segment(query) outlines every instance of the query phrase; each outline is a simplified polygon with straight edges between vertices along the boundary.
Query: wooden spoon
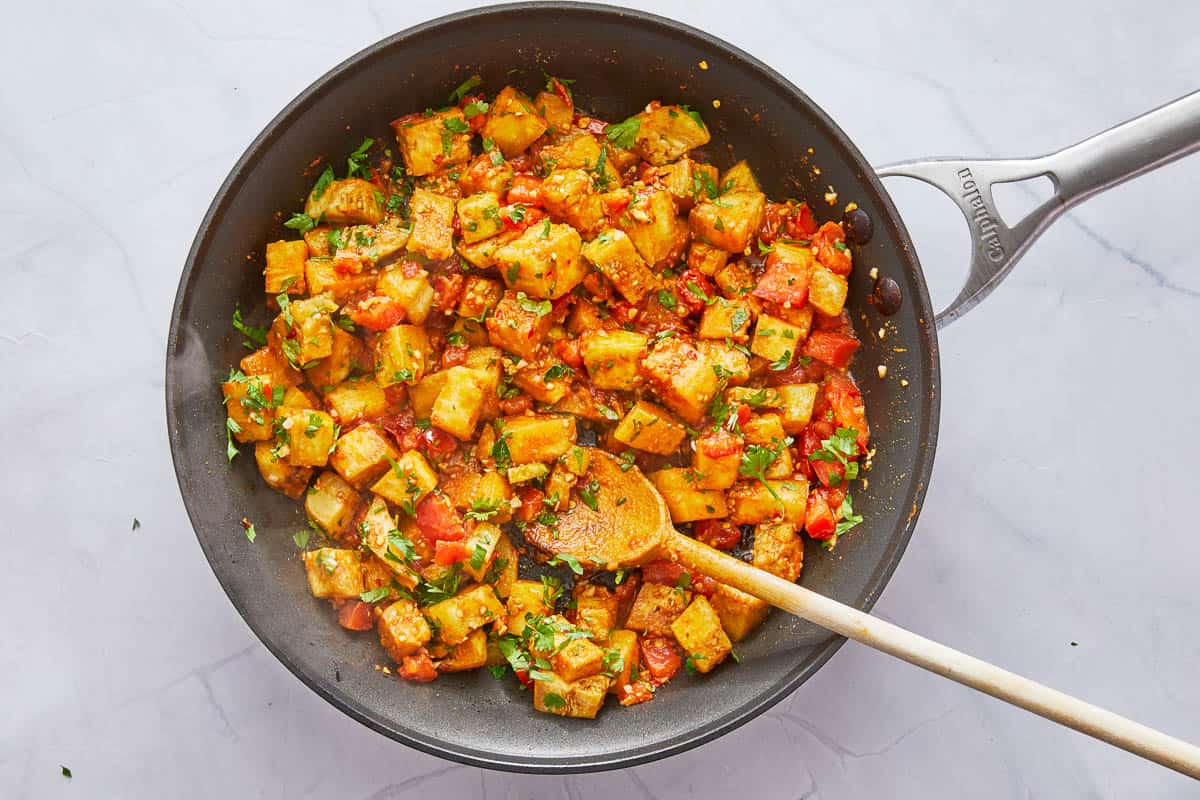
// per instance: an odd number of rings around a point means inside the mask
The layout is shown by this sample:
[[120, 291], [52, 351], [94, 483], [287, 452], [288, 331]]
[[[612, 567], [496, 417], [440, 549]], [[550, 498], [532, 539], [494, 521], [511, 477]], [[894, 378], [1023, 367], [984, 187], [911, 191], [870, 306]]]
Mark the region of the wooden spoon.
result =
[[663, 498], [637, 468], [622, 464], [605, 451], [592, 448], [588, 476], [599, 483], [596, 510], [580, 502], [558, 517], [556, 526], [530, 525], [525, 532], [527, 541], [545, 552], [574, 555], [584, 565], [608, 570], [640, 566], [663, 557], [757, 597], [831, 631], [877, 649], [1200, 780], [1200, 748], [920, 636], [759, 569], [676, 531]]

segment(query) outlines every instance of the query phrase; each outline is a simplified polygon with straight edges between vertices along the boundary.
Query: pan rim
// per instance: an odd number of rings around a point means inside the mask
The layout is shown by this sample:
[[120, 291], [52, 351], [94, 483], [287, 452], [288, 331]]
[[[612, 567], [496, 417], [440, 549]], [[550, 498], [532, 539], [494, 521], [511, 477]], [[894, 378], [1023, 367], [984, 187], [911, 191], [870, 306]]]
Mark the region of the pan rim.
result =
[[936, 451], [940, 414], [940, 359], [931, 299], [913, 244], [895, 205], [877, 175], [846, 133], [806, 94], [776, 70], [732, 44], [692, 26], [648, 12], [616, 6], [553, 1], [500, 4], [443, 15], [395, 33], [355, 53], [312, 82], [270, 120], [233, 165], [203, 217], [186, 258], [173, 306], [165, 353], [165, 394], [168, 436], [177, 483], [193, 531], [217, 580], [244, 622], [273, 656], [315, 693], [358, 722], [390, 738], [423, 752], [466, 765], [513, 772], [561, 774], [602, 771], [636, 766], [684, 752], [734, 730], [770, 709], [814, 675], [846, 641], [832, 634], [811, 657], [787, 672], [783, 678], [722, 718], [667, 740], [597, 756], [534, 757], [485, 751], [424, 735], [389, 720], [332, 689], [327, 679], [313, 673], [280, 641], [275, 641], [254, 622], [225, 580], [216, 550], [202, 537], [185, 485], [190, 464], [179, 442], [180, 423], [174, 357], [180, 338], [183, 306], [198, 275], [197, 266], [207, 251], [211, 232], [253, 164], [283, 129], [325, 91], [388, 50], [445, 27], [483, 18], [546, 11], [586, 20], [594, 17], [616, 18], [706, 47], [751, 69], [803, 107], [831, 135], [845, 162], [854, 166], [862, 186], [887, 213], [880, 221], [901, 245], [898, 257], [914, 276], [918, 292], [914, 300], [920, 339], [927, 355], [922, 364], [927, 391], [921, 400], [920, 454], [911, 471], [906, 502], [914, 511], [889, 538], [890, 545], [853, 606], [867, 612], [873, 607], [897, 567], [914, 532], [924, 501]]

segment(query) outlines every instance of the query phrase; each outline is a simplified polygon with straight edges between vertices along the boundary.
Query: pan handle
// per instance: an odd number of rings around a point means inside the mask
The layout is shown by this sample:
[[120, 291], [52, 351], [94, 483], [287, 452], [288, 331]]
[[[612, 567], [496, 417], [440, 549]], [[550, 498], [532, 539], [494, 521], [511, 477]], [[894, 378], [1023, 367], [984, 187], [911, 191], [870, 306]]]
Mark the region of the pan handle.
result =
[[[938, 328], [944, 327], [979, 303], [998, 285], [1037, 237], [1065, 210], [1099, 192], [1200, 149], [1200, 92], [1194, 92], [1067, 148], [1035, 158], [979, 160], [937, 159], [901, 162], [877, 168], [879, 177], [901, 176], [917, 179], [936, 187], [956, 202], [969, 224], [972, 247], [970, 270], [964, 287], [954, 301], [935, 316]], [[994, 184], [1027, 180], [1043, 176], [1051, 178], [1055, 194], [1010, 227], [996, 210], [992, 192]]]

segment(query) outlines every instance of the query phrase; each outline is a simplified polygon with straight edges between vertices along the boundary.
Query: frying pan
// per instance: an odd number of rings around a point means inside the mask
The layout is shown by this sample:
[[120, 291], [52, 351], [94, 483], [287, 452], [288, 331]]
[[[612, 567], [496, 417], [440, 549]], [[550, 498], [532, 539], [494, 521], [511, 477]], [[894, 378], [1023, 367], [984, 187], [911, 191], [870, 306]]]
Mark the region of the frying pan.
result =
[[[1029, 161], [919, 161], [883, 169], [879, 174], [912, 176], [943, 188], [962, 207], [972, 227], [973, 265], [964, 291], [940, 317], [935, 315], [911, 239], [875, 171], [838, 126], [799, 89], [755, 58], [706, 33], [654, 15], [614, 7], [549, 2], [498, 6], [446, 16], [385, 39], [343, 62], [299, 95], [257, 137], [231, 171], [201, 223], [184, 268], [172, 313], [166, 360], [166, 399], [169, 437], [182, 497], [203, 551], [233, 604], [268, 649], [309, 687], [347, 714], [387, 736], [435, 755], [477, 766], [527, 772], [580, 772], [627, 767], [681, 752], [734, 729], [790, 694], [830, 658], [843, 640], [799, 619], [776, 613], [738, 647], [742, 662], [701, 678], [679, 678], [643, 707], [607, 710], [591, 723], [536, 713], [515, 681], [497, 682], [485, 671], [448, 675], [422, 686], [399, 683], [373, 668], [384, 659], [375, 638], [343, 631], [325, 604], [309, 596], [291, 534], [306, 527], [301, 507], [262, 484], [248, 452], [227, 466], [218, 383], [242, 352], [229, 324], [232, 308], [262, 309], [261, 256], [266, 242], [285, 236], [275, 212], [299, 209], [314, 177], [304, 171], [315, 156], [337, 161], [369, 135], [388, 142], [387, 122], [401, 112], [444, 104], [448, 92], [475, 72], [493, 92], [508, 83], [532, 89], [544, 82], [543, 72], [574, 78], [578, 106], [606, 119], [623, 119], [654, 98], [701, 109], [714, 135], [707, 154], [719, 167], [747, 158], [770, 197], [806, 197], [821, 220], [840, 218], [843, 204], [854, 200], [875, 222], [871, 241], [855, 248], [848, 306], [863, 341], [858, 360], [876, 453], [868, 487], [856, 490], [856, 507], [867, 521], [829, 552], [809, 547], [802, 584], [865, 611], [870, 609], [896, 567], [918, 521], [937, 442], [940, 394], [937, 324], [952, 321], [992, 289], [1041, 230], [1071, 202], [1194, 149], [1200, 140], [1200, 101], [1196, 94], [1060, 153]], [[1058, 193], [1011, 229], [991, 203], [990, 183], [1048, 174]], [[899, 313], [884, 319], [870, 302], [873, 270], [898, 282], [904, 300]], [[257, 541], [247, 542], [239, 522], [245, 514], [257, 525]], [[829, 185], [839, 193], [836, 207], [821, 201]], [[889, 333], [883, 341], [871, 333], [886, 323]], [[878, 365], [887, 366], [887, 379], [874, 376]]]

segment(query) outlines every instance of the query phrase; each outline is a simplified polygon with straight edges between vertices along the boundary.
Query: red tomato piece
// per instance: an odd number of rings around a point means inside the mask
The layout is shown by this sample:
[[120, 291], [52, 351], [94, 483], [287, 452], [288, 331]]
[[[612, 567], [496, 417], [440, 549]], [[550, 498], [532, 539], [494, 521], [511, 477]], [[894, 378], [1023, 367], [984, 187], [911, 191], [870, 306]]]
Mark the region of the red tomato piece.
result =
[[507, 193], [506, 202], [510, 204], [515, 204], [519, 203], [531, 207], [540, 206], [542, 202], [540, 191], [542, 180], [532, 175], [518, 175], [513, 178], [512, 184]]
[[626, 619], [642, 583], [641, 576], [637, 573], [626, 575], [625, 580], [615, 587], [614, 594], [618, 602], [618, 609], [617, 620], [623, 623]]
[[836, 523], [833, 511], [829, 504], [828, 489], [823, 487], [818, 487], [810, 492], [807, 503], [805, 519], [805, 530], [812, 539], [826, 540], [832, 537], [836, 529]]
[[579, 340], [575, 338], [566, 338], [555, 341], [553, 347], [553, 351], [557, 357], [570, 366], [578, 370], [582, 369], [584, 365], [581, 353], [581, 348]]
[[440, 461], [453, 453], [458, 448], [458, 440], [451, 434], [438, 428], [432, 427], [420, 432], [419, 446], [426, 456], [436, 461]]
[[629, 191], [624, 189], [605, 193], [603, 197], [608, 216], [614, 218], [624, 212], [632, 200], [632, 196]]
[[454, 541], [461, 540], [465, 534], [463, 522], [449, 500], [442, 494], [429, 494], [417, 505], [415, 517], [417, 525], [426, 541], [433, 547], [437, 541]]
[[807, 356], [837, 368], [844, 368], [848, 366], [860, 343], [856, 338], [844, 334], [825, 331], [814, 331], [803, 346], [802, 353]]
[[442, 354], [441, 359], [443, 369], [447, 369], [465, 363], [467, 353], [469, 349], [466, 345], [451, 345], [446, 347]]
[[403, 277], [408, 278], [413, 278], [422, 274], [426, 269], [419, 263], [409, 260], [403, 260], [398, 267]]
[[767, 255], [764, 272], [753, 291], [754, 296], [777, 304], [786, 308], [802, 308], [806, 303], [808, 296], [810, 274], [806, 266], [786, 261], [774, 252]]
[[383, 417], [379, 420], [380, 424], [393, 438], [401, 449], [403, 451], [416, 449], [420, 440], [420, 431], [416, 427], [411, 409], [405, 407], [394, 413]]
[[853, 379], [846, 375], [838, 373], [828, 375], [824, 384], [824, 394], [833, 413], [837, 427], [850, 428], [858, 432], [857, 442], [860, 453], [866, 453], [869, 440], [869, 429], [865, 412], [865, 405], [861, 394]]
[[514, 513], [518, 519], [526, 523], [532, 522], [541, 512], [543, 508], [544, 493], [535, 487], [525, 486], [517, 490], [516, 494], [521, 503]]
[[806, 202], [801, 202], [794, 210], [785, 223], [784, 234], [786, 238], [801, 240], [810, 239], [818, 230], [818, 226], [810, 208]]
[[791, 212], [791, 206], [784, 203], [767, 202], [762, 223], [758, 232], [758, 238], [766, 245], [770, 245], [781, 232], [785, 221]]
[[351, 600], [339, 608], [338, 615], [338, 621], [341, 626], [349, 630], [362, 631], [369, 630], [374, 627], [374, 617], [372, 611], [372, 604], [357, 600]]
[[405, 310], [398, 302], [388, 296], [380, 294], [373, 294], [345, 305], [343, 311], [355, 324], [373, 331], [382, 331], [402, 321], [405, 317]]
[[[482, 130], [486, 123], [488, 118], [487, 114], [477, 114], [466, 120], [473, 133], [478, 133]], [[460, 107], [465, 108], [473, 103], [486, 101], [486, 96], [482, 94], [465, 95], [460, 102]]]
[[712, 298], [719, 295], [709, 278], [696, 270], [689, 268], [679, 277], [675, 291], [678, 304], [692, 314], [702, 311], [706, 306], [706, 298]]
[[457, 306], [465, 285], [465, 279], [463, 274], [442, 274], [434, 275], [431, 281], [432, 286], [435, 292], [437, 305], [441, 310], [450, 310]]
[[809, 460], [809, 464], [812, 472], [816, 478], [823, 486], [828, 487], [840, 486], [844, 481], [844, 467], [838, 462], [832, 462], [817, 459], [819, 460]]
[[741, 535], [740, 527], [724, 519], [719, 520], [711, 519], [696, 522], [693, 526], [693, 533], [698, 540], [710, 546], [720, 550], [730, 550], [736, 547], [740, 541]]
[[642, 659], [651, 678], [651, 683], [655, 685], [661, 685], [667, 682], [678, 672], [682, 665], [682, 659], [678, 649], [673, 641], [665, 637], [644, 637], [641, 642]]
[[675, 586], [679, 580], [687, 571], [681, 566], [673, 562], [665, 560], [657, 560], [646, 564], [642, 568], [642, 578], [647, 582]]
[[501, 399], [498, 401], [501, 412], [507, 416], [514, 416], [522, 414], [532, 409], [532, 399], [527, 395], [522, 394], [514, 397]]
[[533, 684], [533, 681], [527, 669], [515, 670], [515, 675], [519, 682], [527, 688], [532, 688]]
[[710, 458], [716, 459], [726, 457], [735, 454], [740, 454], [743, 448], [743, 440], [725, 429], [721, 428], [707, 433], [695, 440], [696, 451]]
[[585, 128], [591, 133], [597, 135], [604, 135], [609, 123], [595, 118], [589, 117]]
[[816, 249], [816, 257], [821, 264], [837, 274], [845, 276], [850, 274], [852, 267], [852, 255], [844, 243], [845, 237], [844, 232], [840, 223], [826, 221], [812, 238], [812, 243]]
[[397, 672], [402, 679], [418, 682], [429, 682], [434, 680], [438, 677], [438, 673], [427, 651], [423, 648], [415, 654], [404, 657]]
[[616, 687], [616, 693], [619, 703], [623, 706], [629, 706], [652, 700], [654, 695], [653, 687], [648, 681], [638, 680], [631, 683]]
[[455, 541], [437, 540], [435, 547], [434, 563], [439, 565], [446, 566], [465, 561], [468, 557], [468, 553], [465, 545], [460, 541]]
[[573, 100], [569, 91], [566, 86], [555, 77], [551, 77], [549, 82], [552, 90], [556, 94], [569, 106], [573, 106]]

